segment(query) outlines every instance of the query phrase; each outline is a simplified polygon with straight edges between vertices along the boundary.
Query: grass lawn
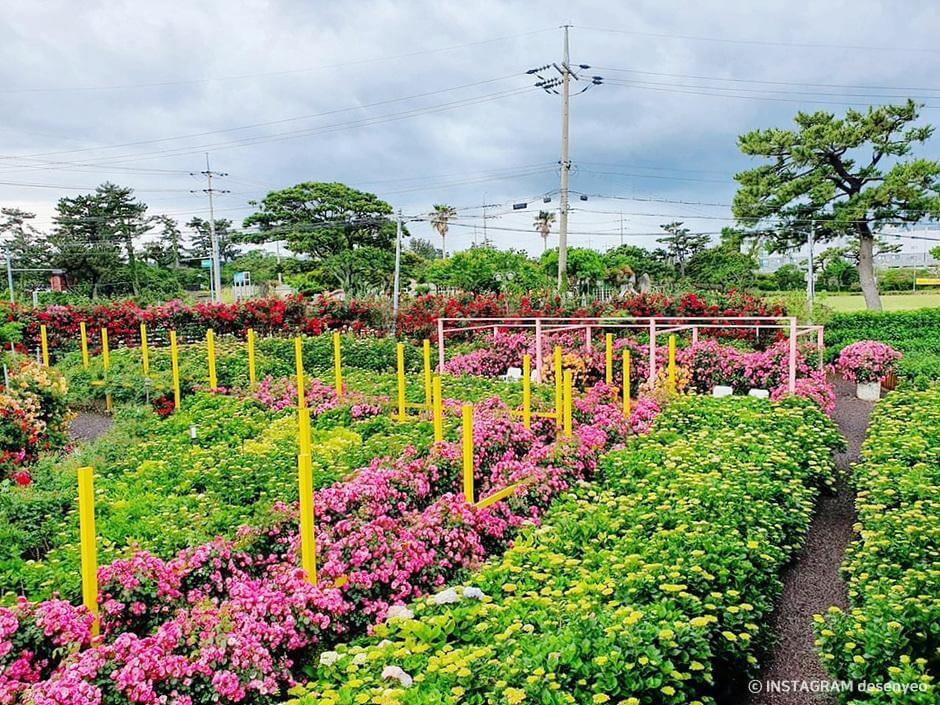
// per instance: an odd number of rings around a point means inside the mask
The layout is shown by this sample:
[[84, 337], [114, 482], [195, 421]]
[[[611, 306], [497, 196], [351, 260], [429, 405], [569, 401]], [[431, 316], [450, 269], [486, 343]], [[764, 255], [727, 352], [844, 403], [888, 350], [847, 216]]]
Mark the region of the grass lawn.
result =
[[[927, 293], [902, 293], [882, 294], [881, 299], [884, 311], [896, 311], [911, 310], [928, 307], [940, 307], [940, 291], [932, 291]], [[818, 298], [820, 302], [837, 312], [851, 312], [865, 310], [865, 303], [861, 294], [820, 294]]]

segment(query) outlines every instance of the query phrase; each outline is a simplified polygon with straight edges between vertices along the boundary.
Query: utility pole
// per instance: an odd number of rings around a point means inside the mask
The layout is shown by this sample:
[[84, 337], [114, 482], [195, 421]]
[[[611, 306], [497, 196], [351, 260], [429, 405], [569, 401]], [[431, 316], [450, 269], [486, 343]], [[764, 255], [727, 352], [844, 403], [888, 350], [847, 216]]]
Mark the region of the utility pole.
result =
[[226, 177], [228, 173], [214, 172], [210, 169], [209, 154], [206, 152], [206, 169], [200, 173], [207, 178], [207, 188], [200, 190], [208, 195], [209, 213], [209, 224], [211, 251], [211, 276], [210, 289], [213, 301], [221, 301], [221, 269], [219, 245], [215, 227], [213, 195], [217, 193], [228, 193], [228, 190], [213, 189], [212, 182], [212, 177]]
[[395, 258], [393, 293], [393, 307], [392, 334], [395, 335], [397, 327], [397, 318], [399, 307], [400, 281], [401, 248], [402, 232], [402, 224], [401, 209], [398, 210], [396, 222], [396, 235]]
[[[569, 30], [572, 25], [563, 25], [563, 57], [561, 65], [554, 63], [528, 70], [527, 74], [535, 74], [539, 80], [534, 85], [543, 89], [548, 93], [561, 96], [562, 108], [560, 171], [559, 217], [558, 293], [564, 293], [567, 287], [567, 247], [569, 200], [569, 177], [571, 166], [569, 155], [569, 111], [571, 80], [580, 81], [581, 77], [573, 71], [570, 64], [569, 41]], [[602, 84], [603, 80], [601, 76], [591, 76], [587, 85], [574, 95], [583, 93], [593, 86]], [[552, 68], [559, 73], [559, 77], [545, 78], [540, 73]], [[590, 65], [580, 64], [579, 69], [589, 69]], [[557, 90], [560, 86], [561, 92]]]
[[7, 276], [9, 293], [9, 299], [11, 305], [15, 304], [14, 283], [13, 277], [12, 256], [8, 251], [6, 255]]
[[808, 320], [812, 322], [813, 314], [815, 293], [814, 256], [815, 221], [811, 221], [808, 238], [807, 301], [807, 310]]
[[560, 70], [562, 77], [562, 122], [560, 172], [560, 193], [558, 273], [558, 293], [564, 293], [567, 288], [567, 242], [568, 220], [568, 197], [570, 164], [569, 155], [569, 114], [570, 82], [571, 72], [569, 66], [569, 25], [564, 25], [564, 35], [563, 60]]

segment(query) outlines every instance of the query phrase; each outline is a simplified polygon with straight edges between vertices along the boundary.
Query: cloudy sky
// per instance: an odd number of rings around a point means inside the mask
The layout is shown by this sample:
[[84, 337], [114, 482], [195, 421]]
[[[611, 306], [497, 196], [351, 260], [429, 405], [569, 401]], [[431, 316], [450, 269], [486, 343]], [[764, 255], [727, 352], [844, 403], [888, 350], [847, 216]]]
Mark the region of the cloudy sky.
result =
[[[217, 197], [217, 216], [240, 222], [267, 191], [307, 180], [340, 181], [378, 194], [407, 216], [426, 214], [434, 203], [446, 202], [460, 209], [447, 249], [466, 247], [486, 236], [498, 246], [542, 250], [531, 221], [540, 208], [557, 208], [560, 100], [535, 88], [525, 70], [561, 60], [562, 24], [571, 24], [571, 63], [591, 66], [581, 74], [605, 79], [571, 101], [572, 243], [604, 249], [620, 243], [621, 213], [626, 242], [653, 245], [659, 224], [680, 219], [700, 232], [717, 232], [728, 220], [734, 172], [750, 164], [736, 149], [736, 136], [752, 128], [788, 125], [797, 109], [831, 111], [913, 97], [927, 104], [922, 119], [940, 123], [939, 47], [940, 5], [933, 0], [825, 0], [793, 2], [639, 0], [631, 2], [360, 1], [356, 3], [191, 1], [5, 0], [0, 35], [0, 204], [34, 210], [40, 227], [49, 227], [56, 199], [90, 190], [105, 179], [132, 186], [153, 211], [184, 220], [207, 212], [199, 173], [209, 151], [213, 169], [229, 173], [216, 185], [231, 192]], [[921, 153], [938, 158], [939, 135]], [[412, 233], [432, 237], [427, 223], [414, 223]], [[527, 209], [513, 212], [512, 203], [527, 203]]]

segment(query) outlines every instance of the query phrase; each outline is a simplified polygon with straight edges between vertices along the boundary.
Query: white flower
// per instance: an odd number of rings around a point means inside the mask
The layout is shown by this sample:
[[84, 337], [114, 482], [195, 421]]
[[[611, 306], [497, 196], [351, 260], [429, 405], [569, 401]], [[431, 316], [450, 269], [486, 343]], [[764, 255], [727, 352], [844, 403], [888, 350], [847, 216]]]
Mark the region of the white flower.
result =
[[465, 587], [463, 590], [463, 597], [470, 599], [481, 600], [486, 596], [481, 589], [476, 587]]
[[399, 667], [397, 666], [386, 666], [383, 670], [381, 676], [384, 679], [396, 679], [403, 687], [408, 688], [413, 684], [413, 678]]
[[395, 618], [402, 619], [410, 619], [414, 617], [414, 613], [404, 605], [393, 605], [388, 610], [387, 615], [387, 619], [391, 619]]
[[330, 666], [340, 659], [340, 654], [335, 651], [327, 651], [320, 654], [319, 663], [322, 666]]
[[351, 662], [356, 665], [360, 665], [364, 664], [367, 660], [367, 653], [363, 652], [355, 654]]
[[393, 643], [388, 639], [383, 639], [377, 644], [378, 648], [384, 648]]
[[459, 596], [454, 588], [448, 588], [436, 594], [432, 598], [432, 602], [438, 605], [458, 603], [460, 600]]

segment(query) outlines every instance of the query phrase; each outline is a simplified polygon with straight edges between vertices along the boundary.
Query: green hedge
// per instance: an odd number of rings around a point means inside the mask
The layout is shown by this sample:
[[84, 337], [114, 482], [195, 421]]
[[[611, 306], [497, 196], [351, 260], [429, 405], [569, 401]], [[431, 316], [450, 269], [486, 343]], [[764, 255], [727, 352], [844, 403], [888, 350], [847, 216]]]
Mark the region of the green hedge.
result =
[[[777, 574], [804, 539], [819, 485], [832, 477], [831, 449], [840, 442], [833, 426], [815, 407], [797, 403], [773, 404], [756, 400], [693, 398], [674, 403], [656, 422], [654, 432], [607, 456], [600, 485], [583, 485], [552, 508], [541, 526], [528, 528], [505, 555], [467, 578], [466, 585], [414, 603], [412, 617], [399, 614], [375, 629], [374, 637], [321, 654], [310, 683], [293, 691], [296, 703], [344, 705], [369, 702], [421, 705], [504, 703], [563, 703], [684, 704], [712, 702], [717, 691], [753, 670], [765, 639], [767, 620], [782, 586]], [[397, 667], [414, 681], [407, 688], [395, 677]], [[483, 591], [483, 599], [470, 599], [464, 591], [467, 586]]]
[[864, 697], [847, 695], [843, 702], [924, 704], [938, 702], [937, 679], [940, 674], [940, 386], [926, 392], [896, 392], [877, 405], [862, 451], [862, 460], [854, 469], [857, 499], [859, 538], [850, 548], [842, 571], [848, 579], [850, 611], [831, 610], [827, 617], [817, 616], [818, 645], [824, 662], [834, 678], [875, 683], [891, 682], [930, 689]]
[[926, 308], [911, 311], [838, 313], [833, 316], [825, 325], [825, 339], [829, 360], [834, 359], [842, 348], [851, 343], [861, 340], [877, 340], [888, 344], [905, 354], [898, 367], [905, 386], [921, 389], [927, 388], [933, 381], [940, 380], [940, 308]]

